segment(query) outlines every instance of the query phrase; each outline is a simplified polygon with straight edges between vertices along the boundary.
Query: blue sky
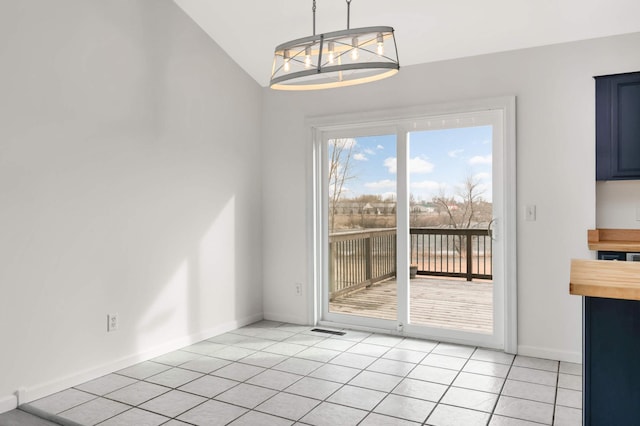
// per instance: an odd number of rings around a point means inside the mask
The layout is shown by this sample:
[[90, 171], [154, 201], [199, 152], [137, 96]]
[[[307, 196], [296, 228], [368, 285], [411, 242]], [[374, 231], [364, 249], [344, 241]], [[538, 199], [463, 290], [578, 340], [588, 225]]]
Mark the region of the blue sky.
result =
[[[410, 184], [411, 192], [417, 200], [428, 201], [442, 190], [448, 195], [453, 196], [467, 176], [473, 176], [480, 184], [483, 198], [490, 202], [492, 198], [491, 188], [492, 136], [492, 126], [487, 126], [411, 132], [410, 137]], [[352, 172], [355, 177], [346, 184], [347, 190], [344, 194], [345, 198], [366, 194], [378, 194], [388, 198], [396, 195], [396, 146], [395, 135], [355, 138], [354, 157]]]

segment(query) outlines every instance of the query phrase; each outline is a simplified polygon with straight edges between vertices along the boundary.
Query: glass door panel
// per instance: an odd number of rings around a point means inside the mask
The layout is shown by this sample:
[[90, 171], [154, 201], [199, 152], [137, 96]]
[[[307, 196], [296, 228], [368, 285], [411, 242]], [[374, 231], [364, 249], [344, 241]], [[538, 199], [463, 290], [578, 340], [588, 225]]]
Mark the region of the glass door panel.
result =
[[494, 329], [494, 291], [492, 278], [492, 241], [489, 229], [493, 219], [492, 188], [492, 153], [493, 129], [492, 125], [447, 128], [445, 121], [438, 130], [413, 131], [409, 135], [409, 219], [410, 263], [410, 324], [484, 334], [492, 334]]
[[328, 257], [327, 295], [329, 314], [335, 314], [397, 321], [396, 242], [396, 184], [396, 135], [377, 135], [346, 138], [331, 138], [326, 140], [326, 179], [328, 191], [327, 234]]

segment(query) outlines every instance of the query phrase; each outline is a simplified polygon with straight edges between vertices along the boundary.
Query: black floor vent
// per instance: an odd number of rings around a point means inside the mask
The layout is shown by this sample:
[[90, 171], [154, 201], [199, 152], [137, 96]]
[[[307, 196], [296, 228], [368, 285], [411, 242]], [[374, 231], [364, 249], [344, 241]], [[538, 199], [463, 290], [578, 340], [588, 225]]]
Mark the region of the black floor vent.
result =
[[346, 332], [329, 330], [317, 328], [315, 328], [310, 331], [324, 333], [328, 334], [337, 335], [338, 335], [342, 336], [346, 334]]

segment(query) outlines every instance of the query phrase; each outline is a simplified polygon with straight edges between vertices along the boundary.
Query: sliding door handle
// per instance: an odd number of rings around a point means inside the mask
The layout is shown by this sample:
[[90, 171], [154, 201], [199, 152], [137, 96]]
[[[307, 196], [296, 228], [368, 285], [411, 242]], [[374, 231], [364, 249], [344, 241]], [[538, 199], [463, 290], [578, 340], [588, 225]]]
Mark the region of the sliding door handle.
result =
[[493, 241], [497, 241], [497, 234], [496, 230], [497, 218], [492, 218], [487, 227], [488, 233], [490, 237]]

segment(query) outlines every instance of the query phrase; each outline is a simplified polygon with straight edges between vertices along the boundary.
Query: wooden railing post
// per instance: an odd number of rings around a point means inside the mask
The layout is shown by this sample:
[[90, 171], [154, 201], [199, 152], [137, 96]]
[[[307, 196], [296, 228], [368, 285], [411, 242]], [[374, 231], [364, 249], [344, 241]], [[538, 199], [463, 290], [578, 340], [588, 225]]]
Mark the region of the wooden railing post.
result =
[[329, 278], [329, 295], [330, 301], [333, 297], [333, 295], [336, 291], [336, 280], [335, 267], [336, 257], [335, 248], [336, 242], [329, 242], [329, 253], [328, 266], [329, 272], [328, 270]]
[[370, 282], [371, 285], [372, 281], [373, 276], [372, 271], [373, 256], [372, 243], [372, 234], [369, 234], [365, 241], [365, 272], [365, 280]]
[[466, 277], [467, 281], [472, 281], [473, 277], [473, 263], [472, 240], [472, 235], [469, 233], [467, 233], [466, 238], [466, 255], [467, 257], [466, 262], [466, 266], [467, 270], [466, 273]]

